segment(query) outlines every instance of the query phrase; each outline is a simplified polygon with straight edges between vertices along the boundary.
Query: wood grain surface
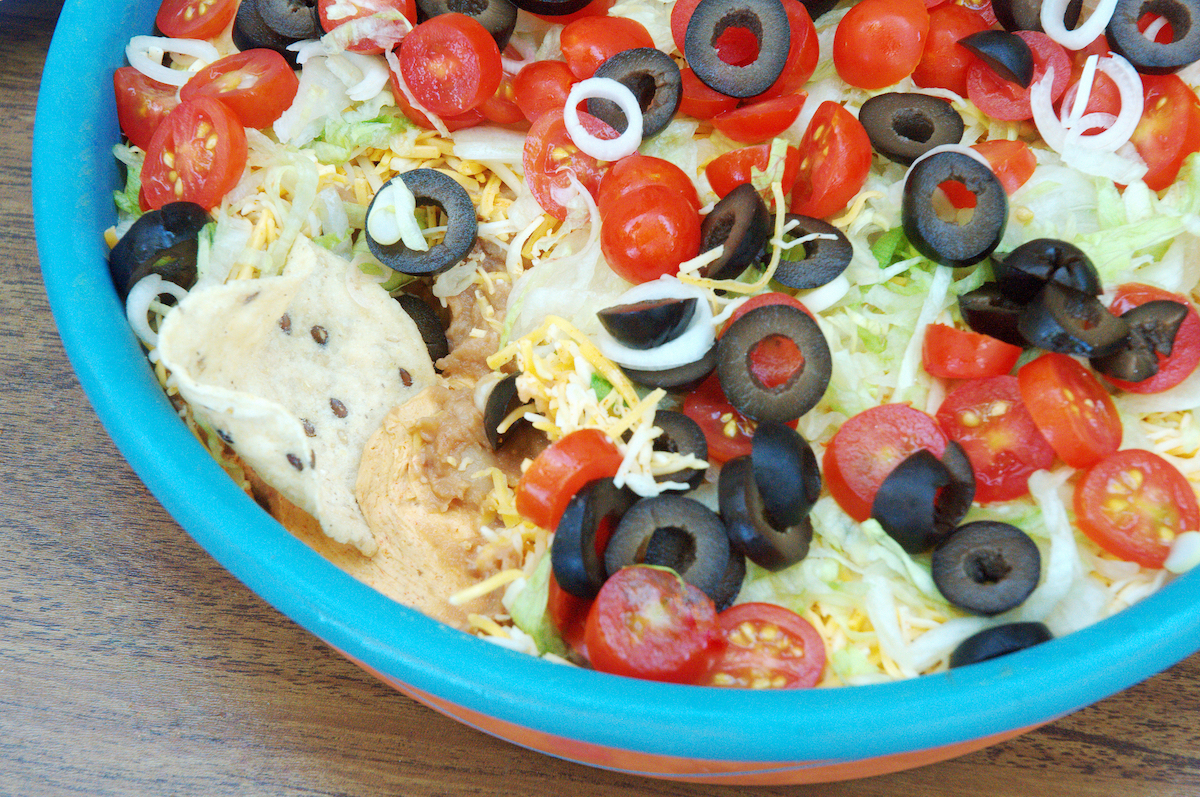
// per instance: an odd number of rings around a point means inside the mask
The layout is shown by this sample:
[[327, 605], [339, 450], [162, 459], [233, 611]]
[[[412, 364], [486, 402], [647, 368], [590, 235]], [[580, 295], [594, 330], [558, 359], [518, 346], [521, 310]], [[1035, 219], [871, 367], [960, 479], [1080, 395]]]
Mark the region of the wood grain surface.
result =
[[959, 759], [899, 774], [816, 787], [732, 789], [647, 780], [592, 769], [541, 756], [463, 727], [382, 685], [272, 609], [214, 563], [161, 508], [118, 454], [81, 392], [59, 342], [41, 285], [30, 206], [29, 163], [37, 84], [61, 0], [0, 0], [0, 293], [0, 391], [0, 446], [4, 452], [0, 490], [0, 795], [577, 795], [818, 795], [834, 797], [1078, 795], [1082, 797], [1169, 797], [1200, 794], [1200, 655], [1107, 700], [1017, 739]]

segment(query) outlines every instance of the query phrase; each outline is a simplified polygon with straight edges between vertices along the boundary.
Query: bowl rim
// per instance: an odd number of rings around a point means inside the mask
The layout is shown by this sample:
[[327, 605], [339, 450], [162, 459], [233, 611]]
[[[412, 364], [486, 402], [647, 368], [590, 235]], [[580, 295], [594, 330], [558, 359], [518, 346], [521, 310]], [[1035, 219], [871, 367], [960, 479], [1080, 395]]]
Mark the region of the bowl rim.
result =
[[1032, 649], [963, 669], [888, 684], [776, 693], [709, 689], [632, 680], [554, 664], [502, 648], [440, 624], [394, 602], [348, 576], [293, 537], [239, 489], [186, 428], [158, 387], [109, 279], [102, 233], [116, 218], [109, 197], [120, 176], [108, 142], [119, 140], [110, 85], [112, 70], [121, 65], [129, 31], [151, 31], [157, 1], [140, 0], [115, 7], [97, 0], [66, 0], [45, 63], [35, 122], [32, 180], [37, 245], [48, 297], [62, 341], [83, 389], [120, 452], [170, 514], [214, 559], [279, 611], [338, 650], [376, 671], [450, 703], [545, 733], [602, 746], [693, 759], [766, 762], [849, 761], [943, 746], [1041, 724], [1108, 696], [1169, 667], [1200, 648], [1200, 631], [1192, 614], [1200, 604], [1200, 574], [1190, 573], [1134, 606], [1099, 623]]

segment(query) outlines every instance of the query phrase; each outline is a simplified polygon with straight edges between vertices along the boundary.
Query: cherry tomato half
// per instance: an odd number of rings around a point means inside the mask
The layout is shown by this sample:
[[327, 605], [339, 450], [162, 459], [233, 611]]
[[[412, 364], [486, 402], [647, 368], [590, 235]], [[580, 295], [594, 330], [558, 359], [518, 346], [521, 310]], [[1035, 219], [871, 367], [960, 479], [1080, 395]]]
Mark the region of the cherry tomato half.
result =
[[790, 212], [817, 218], [826, 218], [841, 210], [862, 189], [871, 166], [873, 150], [867, 133], [856, 117], [836, 102], [826, 101], [818, 107], [802, 139], [800, 146], [801, 160], [792, 192]]
[[1155, 375], [1140, 382], [1128, 382], [1105, 376], [1106, 381], [1125, 391], [1144, 394], [1162, 392], [1178, 385], [1194, 372], [1200, 362], [1200, 315], [1187, 297], [1144, 284], [1132, 283], [1116, 287], [1110, 310], [1118, 315], [1149, 301], [1162, 300], [1176, 301], [1187, 305], [1189, 311], [1177, 332], [1170, 356], [1158, 355], [1159, 369]]
[[[1005, 79], [981, 60], [977, 58], [967, 70], [967, 95], [983, 112], [995, 119], [1013, 121], [1031, 119], [1033, 114], [1030, 99], [1030, 89]], [[1053, 67], [1054, 75], [1051, 87], [1051, 101], [1056, 102], [1066, 89], [1071, 75], [1071, 61], [1065, 49], [1044, 33], [1033, 31], [1018, 31], [1014, 34], [1025, 40], [1032, 52], [1034, 65], [1033, 83], [1041, 80], [1049, 67]]]
[[601, 180], [597, 196], [597, 206], [602, 217], [606, 216], [621, 198], [648, 185], [657, 185], [665, 187], [682, 195], [697, 212], [702, 207], [693, 181], [680, 167], [663, 159], [635, 152], [615, 162]]
[[513, 80], [514, 100], [527, 120], [533, 123], [544, 113], [551, 110], [562, 110], [576, 78], [567, 65], [563, 61], [543, 60], [529, 63], [522, 67]]
[[962, 445], [975, 471], [976, 483], [975, 500], [982, 503], [1013, 499], [1028, 493], [1028, 478], [1035, 470], [1049, 468], [1054, 462], [1055, 452], [1039, 431], [1022, 400], [1016, 376], [1001, 375], [964, 382], [951, 390], [937, 411], [936, 418], [946, 435]]
[[1161, 568], [1170, 551], [1172, 542], [1179, 533], [1200, 529], [1200, 509], [1193, 486], [1173, 465], [1154, 453], [1137, 449], [1125, 449], [1106, 456], [1087, 470], [1076, 486], [1073, 501], [1078, 523], [1082, 531], [1102, 548], [1117, 557], [1151, 568]]
[[503, 71], [501, 57], [496, 42], [483, 26], [473, 18], [459, 13], [447, 13], [432, 17], [418, 25], [402, 39], [399, 49], [400, 72], [413, 95], [425, 108], [439, 116], [457, 116], [482, 105], [498, 88]]
[[808, 688], [816, 685], [823, 671], [826, 659], [824, 642], [814, 627], [801, 616], [781, 606], [767, 603], [746, 603], [732, 606], [717, 615], [725, 645], [713, 651], [701, 684], [720, 687], [765, 688]]
[[756, 423], [743, 415], [732, 406], [725, 395], [715, 372], [705, 379], [700, 386], [687, 394], [681, 411], [699, 425], [705, 437], [710, 461], [720, 464], [751, 452], [751, 440]]
[[[576, 146], [567, 132], [562, 108], [545, 111], [533, 124], [526, 137], [523, 152], [524, 176], [535, 199], [546, 212], [560, 220], [567, 218], [567, 208], [555, 195], [573, 191], [568, 172], [595, 198], [606, 167]], [[618, 133], [602, 121], [580, 111], [580, 120], [588, 131], [600, 138], [616, 138]]]
[[635, 48], [654, 48], [654, 42], [646, 28], [635, 20], [622, 17], [588, 16], [569, 23], [561, 30], [560, 43], [564, 59], [574, 75], [580, 80], [590, 78], [604, 61], [622, 51]]
[[895, 84], [912, 73], [922, 58], [930, 26], [930, 15], [923, 0], [863, 0], [851, 8], [838, 24], [833, 41], [833, 61], [839, 76], [849, 84], [865, 89], [880, 89]]
[[494, 94], [483, 102], [479, 109], [488, 121], [501, 125], [523, 125], [528, 121], [516, 101], [516, 95], [514, 81], [510, 75], [504, 74]]
[[586, 622], [585, 641], [590, 662], [597, 670], [636, 678], [693, 684], [705, 669], [710, 649], [720, 644], [721, 636], [714, 604], [702, 591], [687, 583], [674, 572], [656, 567], [634, 566], [621, 569], [607, 579], [593, 603]]
[[148, 208], [158, 208], [170, 202], [189, 201], [211, 209], [240, 181], [247, 161], [247, 142], [244, 128], [240, 121], [224, 103], [210, 97], [201, 97], [179, 104], [159, 125], [148, 147], [141, 175], [142, 194]]
[[699, 119], [711, 119], [717, 115], [735, 108], [740, 104], [738, 99], [718, 92], [703, 83], [689, 66], [681, 69], [682, 95], [679, 109], [681, 113]]
[[[771, 143], [763, 143], [726, 152], [710, 161], [703, 169], [711, 187], [718, 197], [723, 197], [739, 185], [752, 180], [755, 168], [760, 172], [765, 171], [769, 163]], [[785, 152], [784, 165], [781, 180], [781, 188], [785, 196], [793, 189], [800, 162], [800, 153], [797, 148], [788, 146]]]
[[188, 39], [210, 39], [216, 37], [232, 22], [238, 6], [237, 0], [163, 0], [156, 15], [155, 24], [166, 37]]
[[1109, 394], [1092, 373], [1077, 361], [1064, 354], [1049, 352], [1022, 366], [1017, 373], [1021, 397], [1039, 430], [1065, 463], [1076, 468], [1088, 467], [1118, 449], [1124, 430], [1115, 406]]
[[922, 57], [912, 74], [913, 81], [917, 86], [929, 88], [945, 88], [963, 97], [967, 94], [966, 76], [968, 68], [976, 57], [959, 42], [962, 38], [990, 27], [982, 15], [958, 4], [951, 3], [939, 6], [931, 11], [929, 33]]
[[604, 433], [596, 429], [582, 429], [566, 435], [542, 451], [533, 461], [519, 480], [516, 492], [516, 507], [518, 512], [530, 522], [547, 529], [554, 529], [571, 498], [590, 481], [615, 475], [622, 461], [622, 457], [614, 444]]
[[[749, 99], [755, 102], [793, 94], [799, 91], [807, 82], [814, 72], [819, 60], [819, 44], [814, 24], [806, 6], [797, 0], [786, 0], [783, 4], [789, 22], [790, 38], [789, 51], [781, 74], [767, 90]], [[729, 32], [737, 29], [730, 27]]]
[[823, 456], [822, 473], [831, 493], [841, 508], [857, 521], [862, 522], [870, 517], [875, 494], [886, 478], [904, 459], [921, 449], [928, 450], [940, 459], [944, 452], [947, 438], [934, 418], [925, 413], [902, 404], [884, 404], [857, 414], [844, 423], [833, 436]]
[[1007, 374], [1015, 365], [1024, 349], [986, 335], [941, 324], [931, 324], [926, 329], [922, 347], [922, 360], [926, 372], [933, 376], [952, 379], [970, 379]]
[[129, 140], [131, 144], [145, 150], [148, 146], [159, 125], [180, 102], [175, 87], [152, 80], [130, 65], [114, 70], [114, 86], [118, 121], [121, 131]]
[[1164, 75], [1142, 75], [1144, 102], [1143, 115], [1130, 140], [1150, 169], [1142, 179], [1152, 190], [1161, 190], [1173, 183], [1184, 160], [1190, 154], [1200, 150], [1200, 103], [1195, 92], [1176, 74]]
[[601, 247], [605, 259], [614, 272], [630, 283], [643, 283], [676, 273], [680, 264], [698, 255], [701, 239], [701, 217], [686, 194], [664, 185], [646, 185], [621, 196], [620, 201], [608, 209], [601, 228]]
[[801, 92], [749, 104], [724, 112], [712, 117], [711, 122], [716, 129], [734, 141], [750, 144], [765, 141], [779, 135], [790, 127], [798, 117], [807, 94]]
[[273, 50], [260, 48], [235, 53], [217, 60], [193, 76], [180, 91], [180, 97], [184, 102], [200, 96], [210, 96], [223, 102], [233, 111], [245, 127], [262, 129], [274, 123], [292, 103], [300, 84], [295, 73], [281, 54]]

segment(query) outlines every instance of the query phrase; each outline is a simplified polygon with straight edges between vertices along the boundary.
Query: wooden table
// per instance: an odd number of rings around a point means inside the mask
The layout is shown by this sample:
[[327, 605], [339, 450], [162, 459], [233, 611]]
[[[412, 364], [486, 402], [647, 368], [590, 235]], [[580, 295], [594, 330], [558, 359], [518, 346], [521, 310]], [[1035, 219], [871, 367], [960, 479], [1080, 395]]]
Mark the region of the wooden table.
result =
[[[0, 4], [0, 101], [5, 135], [0, 138], [0, 329], [0, 422], [3, 552], [0, 556], [0, 795], [536, 795], [691, 795], [729, 793], [728, 789], [637, 779], [547, 758], [470, 730], [383, 686], [271, 608], [215, 564], [163, 510], [120, 457], [84, 397], [62, 350], [41, 285], [30, 206], [29, 163], [35, 101], [41, 66], [62, 0], [3, 0]], [[1016, 740], [952, 761], [894, 775], [819, 787], [742, 789], [758, 795], [819, 794], [825, 797], [990, 795], [1000, 797], [1058, 794], [1167, 797], [1200, 794], [1200, 658], [1199, 654], [1141, 685]]]

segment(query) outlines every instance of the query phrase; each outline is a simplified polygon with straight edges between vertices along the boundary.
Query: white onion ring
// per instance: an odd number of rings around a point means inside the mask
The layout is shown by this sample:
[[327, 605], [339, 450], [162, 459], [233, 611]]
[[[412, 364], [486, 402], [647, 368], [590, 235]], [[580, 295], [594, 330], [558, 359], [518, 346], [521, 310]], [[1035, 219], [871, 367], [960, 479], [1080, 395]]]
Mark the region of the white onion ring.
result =
[[[564, 120], [567, 131], [575, 145], [586, 154], [598, 160], [614, 161], [636, 152], [642, 141], [643, 118], [640, 106], [632, 91], [620, 82], [609, 78], [592, 77], [574, 84], [568, 95], [564, 109]], [[615, 139], [601, 139], [594, 136], [585, 129], [579, 116], [578, 104], [590, 98], [606, 99], [616, 103], [620, 108], [627, 122], [625, 131]]]
[[667, 275], [655, 280], [635, 286], [618, 297], [613, 306], [622, 305], [667, 298], [682, 299], [693, 298], [697, 300], [694, 314], [686, 329], [676, 338], [652, 349], [640, 350], [630, 348], [620, 343], [602, 328], [596, 338], [596, 345], [606, 357], [619, 365], [639, 370], [667, 370], [700, 361], [709, 351], [715, 342], [715, 327], [707, 293], [701, 288], [683, 283], [673, 276]]
[[158, 273], [150, 273], [137, 282], [130, 290], [127, 296], [125, 308], [128, 322], [135, 333], [148, 347], [157, 346], [158, 334], [149, 326], [148, 317], [151, 305], [160, 295], [169, 294], [180, 302], [189, 292], [179, 285], [164, 279]]
[[533, 42], [514, 35], [510, 39], [508, 44], [520, 55], [520, 59], [507, 58], [501, 53], [502, 70], [507, 74], [515, 76], [522, 68], [535, 60], [536, 50]]
[[[189, 39], [179, 39], [143, 35], [133, 37], [126, 47], [126, 55], [131, 65], [148, 78], [169, 85], [181, 87], [199, 70], [220, 58], [219, 52], [213, 45], [205, 41]], [[161, 64], [164, 53], [170, 53], [191, 56], [197, 60], [189, 69], [174, 69]]]
[[1129, 140], [1140, 120], [1144, 106], [1141, 78], [1129, 62], [1121, 56], [1111, 55], [1097, 61], [1097, 68], [1111, 78], [1117, 86], [1121, 101], [1121, 110], [1110, 126], [1102, 132], [1095, 135], [1086, 136], [1081, 133], [1095, 124], [1098, 117], [1092, 113], [1084, 116], [1068, 127], [1055, 114], [1050, 97], [1050, 88], [1053, 78], [1053, 67], [1049, 68], [1044, 78], [1031, 86], [1030, 97], [1035, 123], [1044, 140], [1057, 152], [1062, 153], [1068, 143], [1094, 151], [1115, 152]]
[[1104, 32], [1113, 15], [1118, 0], [1099, 0], [1095, 9], [1084, 23], [1072, 30], [1067, 30], [1065, 24], [1065, 15], [1069, 0], [1044, 0], [1041, 8], [1040, 19], [1043, 30], [1051, 39], [1070, 50], [1081, 50], [1090, 44]]
[[364, 102], [373, 98], [377, 95], [388, 85], [389, 77], [389, 72], [385, 61], [377, 55], [369, 55], [347, 51], [339, 55], [345, 58], [361, 72], [362, 76], [361, 80], [354, 85], [347, 88], [347, 94], [351, 100]]

